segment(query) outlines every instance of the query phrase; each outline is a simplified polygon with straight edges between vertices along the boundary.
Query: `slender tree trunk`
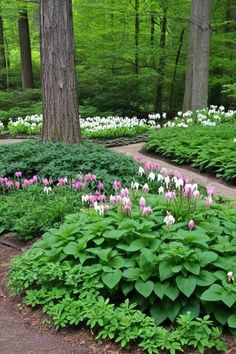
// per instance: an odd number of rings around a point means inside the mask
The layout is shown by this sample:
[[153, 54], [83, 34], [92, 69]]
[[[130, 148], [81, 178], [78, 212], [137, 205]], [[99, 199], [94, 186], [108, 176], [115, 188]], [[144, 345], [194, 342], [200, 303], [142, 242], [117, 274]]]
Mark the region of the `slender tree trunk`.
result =
[[28, 16], [27, 9], [25, 9], [20, 11], [20, 16], [18, 21], [19, 37], [20, 48], [21, 60], [21, 69], [22, 83], [22, 87], [23, 89], [32, 88], [34, 87], [33, 74], [32, 64], [31, 49], [30, 38], [29, 29]]
[[207, 106], [208, 102], [208, 88], [209, 66], [210, 36], [210, 26], [211, 4], [211, 0], [192, 0], [191, 17], [190, 29], [189, 33], [188, 54], [185, 84], [185, 90], [183, 106], [183, 111], [200, 109]]
[[79, 116], [74, 55], [73, 23], [72, 18], [72, 0], [61, 1], [49, 0], [41, 0], [41, 62], [42, 84], [43, 110], [44, 121], [43, 124], [43, 133], [42, 137], [44, 141], [64, 141], [68, 143], [81, 143], [81, 138]]
[[3, 22], [1, 14], [0, 16], [0, 69], [6, 68], [6, 60], [5, 56], [4, 41], [3, 23]]
[[134, 66], [134, 70], [137, 75], [139, 72], [139, 38], [140, 28], [139, 7], [139, 0], [135, 0], [135, 53]]
[[174, 92], [176, 77], [178, 66], [180, 55], [183, 43], [184, 31], [185, 33], [186, 28], [183, 28], [180, 35], [179, 43], [176, 55], [174, 69], [172, 81], [171, 83], [170, 96], [169, 106], [169, 110], [172, 111], [173, 107], [173, 100]]
[[163, 94], [165, 70], [165, 62], [166, 64], [165, 57], [166, 36], [167, 24], [167, 9], [165, 8], [164, 10], [161, 27], [160, 46], [159, 44], [160, 52], [160, 58], [157, 70], [158, 76], [156, 84], [155, 101], [155, 112], [159, 112], [162, 113], [163, 109]]

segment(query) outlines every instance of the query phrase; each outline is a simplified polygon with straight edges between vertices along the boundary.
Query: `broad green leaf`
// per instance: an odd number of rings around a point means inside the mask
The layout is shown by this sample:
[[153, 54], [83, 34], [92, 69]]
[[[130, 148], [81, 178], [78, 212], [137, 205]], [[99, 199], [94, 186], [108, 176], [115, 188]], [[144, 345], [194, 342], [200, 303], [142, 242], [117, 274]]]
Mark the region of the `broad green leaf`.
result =
[[154, 286], [154, 291], [157, 296], [161, 299], [164, 297], [165, 293], [166, 290], [169, 285], [168, 281], [167, 283], [163, 283], [157, 282], [159, 283], [155, 283]]
[[236, 314], [232, 314], [228, 319], [228, 321], [227, 322], [230, 328], [236, 328]]
[[200, 271], [200, 265], [198, 263], [192, 262], [186, 262], [184, 263], [183, 264], [184, 268], [187, 270], [191, 273], [197, 275], [199, 275]]
[[200, 286], [208, 286], [212, 284], [216, 281], [216, 279], [212, 273], [208, 271], [204, 270], [201, 270], [201, 271], [199, 275], [196, 279], [197, 281], [197, 285]]
[[208, 301], [221, 301], [222, 299], [222, 295], [224, 291], [224, 288], [220, 285], [216, 284], [212, 284], [214, 285], [211, 285], [209, 289], [208, 289], [204, 292], [203, 292], [201, 296], [201, 300]]
[[122, 285], [122, 291], [125, 296], [131, 291], [133, 290], [134, 286], [135, 285], [131, 282], [123, 284]]
[[164, 280], [169, 278], [175, 273], [172, 270], [172, 265], [165, 261], [162, 261], [159, 266], [159, 270], [160, 276], [161, 281], [165, 281]]
[[213, 262], [217, 259], [218, 255], [214, 252], [206, 251], [205, 252], [201, 252], [199, 256], [199, 261], [202, 267], [208, 264]]
[[73, 255], [75, 258], [79, 256], [78, 255], [80, 250], [79, 244], [75, 242], [71, 241], [73, 242], [70, 242], [64, 247], [63, 252], [68, 255]]
[[230, 310], [227, 310], [227, 309], [223, 307], [220, 307], [216, 306], [218, 307], [214, 310], [214, 314], [216, 319], [220, 324], [225, 325], [230, 315]]
[[143, 239], [140, 239], [132, 241], [128, 246], [127, 244], [126, 251], [129, 252], [134, 252], [139, 250], [145, 247], [146, 247], [147, 241], [146, 241]]
[[185, 296], [190, 297], [190, 296], [194, 291], [196, 287], [196, 277], [190, 275], [190, 276], [186, 278], [182, 276], [177, 276], [176, 281], [177, 285], [179, 289]]
[[178, 300], [172, 301], [170, 299], [166, 298], [165, 297], [162, 301], [163, 306], [170, 320], [173, 322], [178, 314], [180, 310], [181, 306], [180, 302]]
[[122, 237], [127, 231], [123, 229], [121, 230], [108, 230], [103, 233], [103, 237], [105, 238], [118, 240], [122, 238]]
[[124, 270], [123, 275], [126, 278], [132, 280], [137, 280], [139, 277], [141, 273], [141, 270], [138, 268], [131, 268]]
[[222, 300], [230, 309], [236, 302], [236, 293], [234, 292], [227, 292], [225, 291], [222, 295]]
[[106, 286], [107, 286], [111, 289], [115, 287], [119, 282], [122, 277], [122, 272], [118, 269], [117, 268], [114, 272], [110, 273], [103, 273], [102, 276], [102, 280]]
[[162, 306], [161, 303], [157, 303], [157, 304], [152, 305], [150, 309], [151, 316], [154, 318], [156, 325], [158, 325], [162, 323], [167, 318], [167, 314], [165, 310]]
[[171, 285], [169, 284], [165, 291], [165, 295], [170, 299], [173, 301], [175, 301], [179, 294], [179, 291], [177, 287], [173, 285]]
[[149, 297], [152, 292], [154, 288], [154, 283], [151, 281], [147, 281], [145, 282], [141, 281], [137, 281], [135, 284], [135, 288], [140, 294], [146, 298]]

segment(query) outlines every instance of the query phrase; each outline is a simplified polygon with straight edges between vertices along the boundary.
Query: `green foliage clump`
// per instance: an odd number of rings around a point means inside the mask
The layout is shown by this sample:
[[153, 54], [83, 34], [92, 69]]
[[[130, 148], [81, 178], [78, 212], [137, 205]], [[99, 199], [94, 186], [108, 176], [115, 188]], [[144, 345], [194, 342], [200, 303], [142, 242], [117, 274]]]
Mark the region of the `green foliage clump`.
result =
[[[51, 251], [45, 252], [46, 248], [42, 247], [38, 244], [23, 255], [14, 259], [9, 280], [10, 287], [15, 294], [24, 294], [26, 303], [34, 307], [39, 305], [43, 307], [43, 311], [51, 317], [57, 328], [62, 328], [68, 325], [76, 325], [84, 323], [96, 332], [98, 338], [107, 339], [113, 339], [123, 347], [138, 343], [141, 348], [150, 354], [159, 353], [160, 350], [173, 354], [187, 347], [197, 348], [203, 354], [207, 348], [214, 348], [219, 351], [226, 350], [224, 342], [220, 339], [221, 331], [217, 328], [212, 326], [212, 322], [207, 315], [202, 319], [193, 319], [190, 313], [179, 316], [177, 320], [178, 325], [176, 329], [171, 331], [161, 327], [156, 326], [154, 319], [136, 309], [136, 305], [127, 299], [120, 304], [111, 303], [108, 298], [102, 295], [103, 286], [99, 275], [104, 267], [102, 261], [97, 264], [85, 265], [80, 263], [78, 258], [68, 257], [67, 259], [58, 253], [61, 245], [56, 245], [55, 235], [50, 245], [54, 244], [54, 258]], [[61, 241], [78, 235], [74, 225], [66, 224], [60, 231]], [[45, 240], [41, 242], [41, 246], [49, 241], [49, 237], [45, 235]], [[81, 251], [87, 247], [80, 245]]]
[[0, 165], [0, 176], [6, 176], [10, 177], [14, 176], [15, 171], [19, 170], [23, 172], [24, 177], [30, 177], [36, 174], [41, 177], [47, 177], [51, 178], [55, 181], [61, 177], [73, 178], [78, 174], [85, 174], [89, 172], [96, 174], [98, 180], [102, 180], [105, 184], [110, 184], [116, 179], [120, 179], [128, 183], [132, 180], [132, 176], [137, 172], [138, 166], [128, 157], [108, 150], [101, 146], [88, 143], [84, 143], [78, 146], [61, 143], [44, 143], [32, 140], [23, 143], [0, 146], [0, 152], [1, 156]]
[[24, 240], [28, 240], [40, 235], [50, 227], [55, 227], [62, 223], [64, 220], [65, 215], [79, 210], [81, 206], [81, 193], [72, 190], [68, 192], [68, 187], [53, 188], [53, 190], [48, 194], [43, 191], [43, 186], [34, 185], [24, 189], [20, 189], [5, 195], [1, 195], [0, 214], [0, 228], [1, 232], [8, 231], [13, 231], [17, 237]]
[[166, 157], [178, 164], [186, 163], [204, 170], [216, 173], [216, 176], [229, 181], [236, 182], [236, 123], [232, 123], [230, 124], [222, 124], [215, 127], [193, 126], [186, 128], [164, 128], [160, 130], [154, 131], [150, 134], [149, 139], [145, 146], [148, 151], [153, 151]]
[[[96, 274], [100, 290], [100, 295], [108, 297], [115, 302], [121, 302], [128, 297], [132, 303], [136, 303], [141, 311], [152, 315], [157, 325], [167, 321], [174, 322], [179, 314], [183, 314], [190, 311], [192, 318], [202, 315], [209, 314], [220, 324], [235, 328], [235, 318], [231, 316], [236, 312], [236, 283], [227, 281], [227, 272], [231, 271], [236, 275], [235, 260], [235, 245], [236, 231], [235, 227], [236, 209], [230, 209], [227, 204], [216, 204], [209, 209], [205, 207], [200, 203], [192, 215], [197, 225], [196, 229], [189, 231], [186, 225], [189, 219], [181, 218], [167, 230], [163, 222], [166, 211], [166, 207], [163, 196], [150, 196], [148, 202], [153, 209], [153, 214], [148, 216], [141, 215], [138, 205], [133, 209], [131, 215], [127, 216], [121, 212], [112, 210], [103, 217], [96, 215], [94, 211], [83, 211], [66, 217], [66, 222], [57, 229], [50, 230], [44, 234], [43, 239], [35, 244], [30, 254], [39, 253], [46, 262], [56, 264], [66, 261], [96, 270]], [[16, 268], [11, 276], [14, 281], [13, 287], [16, 292], [25, 288], [25, 284], [19, 284], [20, 278]], [[23, 268], [31, 277], [33, 262], [28, 268], [23, 261], [27, 258], [27, 253], [18, 264], [19, 269]], [[22, 282], [27, 281], [27, 277], [22, 276]]]

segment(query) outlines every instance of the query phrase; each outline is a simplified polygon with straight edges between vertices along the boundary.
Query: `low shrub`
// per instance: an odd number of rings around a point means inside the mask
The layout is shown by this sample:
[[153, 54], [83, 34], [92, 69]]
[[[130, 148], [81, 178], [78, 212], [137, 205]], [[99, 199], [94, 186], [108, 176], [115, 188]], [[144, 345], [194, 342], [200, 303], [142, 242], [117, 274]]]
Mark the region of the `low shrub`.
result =
[[145, 147], [148, 151], [153, 151], [166, 157], [178, 164], [186, 163], [204, 170], [216, 173], [216, 176], [229, 181], [236, 182], [236, 123], [232, 123], [230, 124], [224, 124], [214, 127], [193, 126], [186, 128], [178, 128], [170, 129], [166, 128], [156, 131], [152, 131], [146, 144]]
[[48, 177], [56, 181], [61, 177], [73, 178], [78, 174], [85, 174], [91, 171], [96, 175], [98, 180], [102, 180], [108, 185], [116, 179], [120, 179], [128, 183], [132, 180], [132, 176], [136, 174], [138, 167], [130, 158], [121, 154], [110, 151], [101, 146], [88, 143], [84, 143], [78, 146], [61, 143], [44, 143], [32, 140], [26, 142], [15, 144], [0, 146], [0, 152], [1, 156], [0, 165], [0, 176], [14, 177], [15, 171], [21, 171], [26, 179], [36, 175], [43, 177]]

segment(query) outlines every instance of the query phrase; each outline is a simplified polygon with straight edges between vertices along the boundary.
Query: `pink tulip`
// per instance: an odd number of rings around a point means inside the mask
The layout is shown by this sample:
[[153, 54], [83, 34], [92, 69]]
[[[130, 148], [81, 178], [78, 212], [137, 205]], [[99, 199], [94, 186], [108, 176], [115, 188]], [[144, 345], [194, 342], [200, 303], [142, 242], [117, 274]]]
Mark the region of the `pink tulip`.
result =
[[195, 228], [195, 222], [192, 220], [190, 220], [188, 224], [189, 229], [191, 230]]

